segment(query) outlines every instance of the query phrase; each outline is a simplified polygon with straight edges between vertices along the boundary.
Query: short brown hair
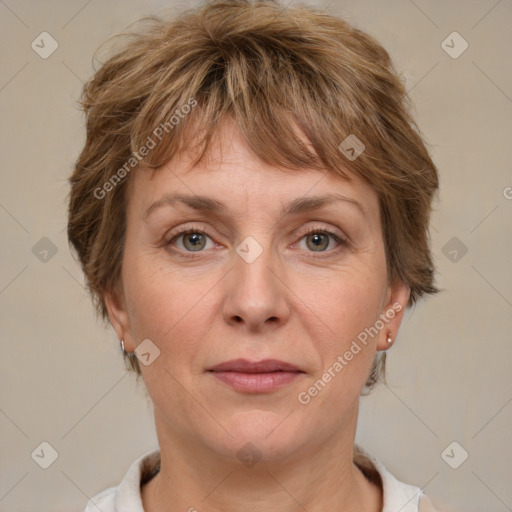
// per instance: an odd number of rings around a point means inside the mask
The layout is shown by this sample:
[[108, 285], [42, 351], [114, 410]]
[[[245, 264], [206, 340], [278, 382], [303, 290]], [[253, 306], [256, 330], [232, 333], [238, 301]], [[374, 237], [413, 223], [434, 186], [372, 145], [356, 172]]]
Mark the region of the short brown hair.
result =
[[[80, 103], [86, 115], [87, 140], [70, 179], [68, 238], [77, 253], [97, 312], [107, 321], [104, 293], [120, 284], [125, 229], [126, 187], [132, 167], [156, 168], [189, 147], [192, 132], [203, 149], [195, 163], [203, 158], [221, 121], [228, 115], [236, 121], [250, 149], [265, 163], [293, 170], [304, 168], [326, 170], [347, 180], [352, 172], [364, 180], [378, 194], [390, 284], [401, 280], [410, 288], [409, 307], [423, 295], [436, 293], [428, 230], [433, 197], [438, 188], [438, 173], [410, 111], [410, 100], [386, 50], [374, 38], [339, 18], [305, 5], [285, 8], [274, 0], [213, 0], [165, 19], [155, 15], [143, 18], [144, 28], [122, 34], [124, 44], [107, 59], [84, 86]], [[364, 151], [355, 159], [340, 150], [340, 145], [349, 135], [364, 143]], [[366, 385], [370, 389], [384, 374], [385, 352], [377, 355]], [[312, 145], [305, 145], [293, 130], [299, 128]], [[130, 367], [141, 374], [136, 357], [129, 358]]]

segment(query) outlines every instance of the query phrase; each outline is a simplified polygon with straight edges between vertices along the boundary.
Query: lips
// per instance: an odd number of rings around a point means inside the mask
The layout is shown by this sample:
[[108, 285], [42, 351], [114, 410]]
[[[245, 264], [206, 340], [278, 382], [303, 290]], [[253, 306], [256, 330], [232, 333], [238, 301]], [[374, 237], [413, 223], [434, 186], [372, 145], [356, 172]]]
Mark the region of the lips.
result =
[[278, 360], [272, 359], [263, 360], [255, 363], [245, 359], [237, 359], [235, 360], [231, 360], [217, 365], [209, 369], [209, 371], [220, 372], [260, 373], [269, 373], [282, 371], [303, 373], [299, 368], [289, 363]]
[[257, 362], [252, 362], [245, 359], [236, 359], [219, 364], [209, 369], [208, 372], [220, 381], [229, 386], [234, 390], [241, 393], [269, 393], [277, 390], [291, 383], [305, 373], [295, 366], [289, 363], [273, 359], [269, 359]]

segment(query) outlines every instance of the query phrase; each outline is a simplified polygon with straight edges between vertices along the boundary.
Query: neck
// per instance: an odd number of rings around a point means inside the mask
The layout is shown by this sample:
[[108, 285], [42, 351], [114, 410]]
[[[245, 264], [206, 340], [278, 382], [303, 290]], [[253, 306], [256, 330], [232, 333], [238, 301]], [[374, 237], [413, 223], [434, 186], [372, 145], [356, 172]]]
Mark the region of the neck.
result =
[[278, 462], [265, 462], [265, 457], [251, 467], [221, 456], [207, 447], [199, 446], [196, 439], [186, 439], [175, 434], [155, 410], [155, 417], [161, 453], [160, 472], [142, 488], [142, 499], [145, 512], [170, 512], [175, 510], [207, 512], [236, 512], [242, 504], [244, 509], [251, 512], [265, 512], [269, 510], [279, 510], [283, 512], [295, 512], [302, 510], [317, 512], [328, 510], [350, 512], [382, 512], [382, 490], [368, 481], [361, 471], [354, 463], [354, 442], [357, 411], [349, 426], [320, 444], [313, 443], [308, 447], [304, 447]]

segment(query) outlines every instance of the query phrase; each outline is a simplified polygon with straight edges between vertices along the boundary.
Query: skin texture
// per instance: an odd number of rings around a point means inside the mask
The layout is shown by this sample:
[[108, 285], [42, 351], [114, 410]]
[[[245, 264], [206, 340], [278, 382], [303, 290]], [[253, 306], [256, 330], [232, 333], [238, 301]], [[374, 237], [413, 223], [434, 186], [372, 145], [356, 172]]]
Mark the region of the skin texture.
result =
[[[148, 366], [141, 364], [142, 375], [154, 406], [155, 421], [162, 459], [160, 473], [141, 489], [145, 511], [154, 512], [195, 509], [201, 511], [266, 511], [333, 510], [376, 512], [382, 509], [382, 491], [368, 481], [352, 461], [360, 394], [377, 350], [389, 349], [388, 332], [395, 339], [410, 292], [404, 284], [389, 286], [377, 197], [372, 189], [354, 176], [350, 182], [318, 170], [289, 171], [264, 165], [248, 150], [234, 124], [225, 122], [219, 132], [209, 160], [192, 169], [185, 153], [155, 171], [139, 170], [132, 175], [127, 198], [127, 226], [121, 286], [106, 295], [110, 320], [128, 352], [148, 338], [160, 349], [160, 355]], [[256, 361], [272, 358], [292, 363], [304, 372], [290, 384], [269, 393], [251, 394], [237, 392], [205, 370], [215, 365], [238, 357]], [[305, 406], [298, 401], [299, 392], [307, 391], [352, 343], [361, 332], [398, 303], [403, 307]], [[144, 221], [144, 211], [167, 193], [207, 195], [227, 205], [223, 214], [196, 211], [180, 203], [158, 207]], [[317, 210], [282, 216], [282, 208], [295, 198], [321, 195], [336, 192], [361, 203], [362, 211], [348, 201], [338, 201]], [[235, 250], [250, 235], [264, 251], [249, 264]], [[249, 468], [235, 454], [250, 441], [262, 458]], [[191, 244], [190, 234], [174, 238], [178, 228], [201, 230]], [[349, 241], [346, 247], [325, 233], [326, 229]], [[321, 238], [301, 232], [305, 228], [315, 229]]]

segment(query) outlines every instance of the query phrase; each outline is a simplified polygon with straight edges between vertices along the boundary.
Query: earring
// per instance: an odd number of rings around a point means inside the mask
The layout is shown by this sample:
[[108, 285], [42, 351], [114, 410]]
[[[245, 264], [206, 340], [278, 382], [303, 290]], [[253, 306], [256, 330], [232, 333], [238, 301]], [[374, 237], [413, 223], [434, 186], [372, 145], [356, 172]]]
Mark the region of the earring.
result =
[[387, 343], [392, 343], [392, 340], [391, 333], [388, 332], [387, 339]]
[[133, 352], [129, 352], [125, 350], [124, 344], [124, 340], [121, 340], [120, 345], [121, 345], [121, 349], [123, 353], [123, 355], [130, 357], [130, 358], [135, 357], [135, 354]]

